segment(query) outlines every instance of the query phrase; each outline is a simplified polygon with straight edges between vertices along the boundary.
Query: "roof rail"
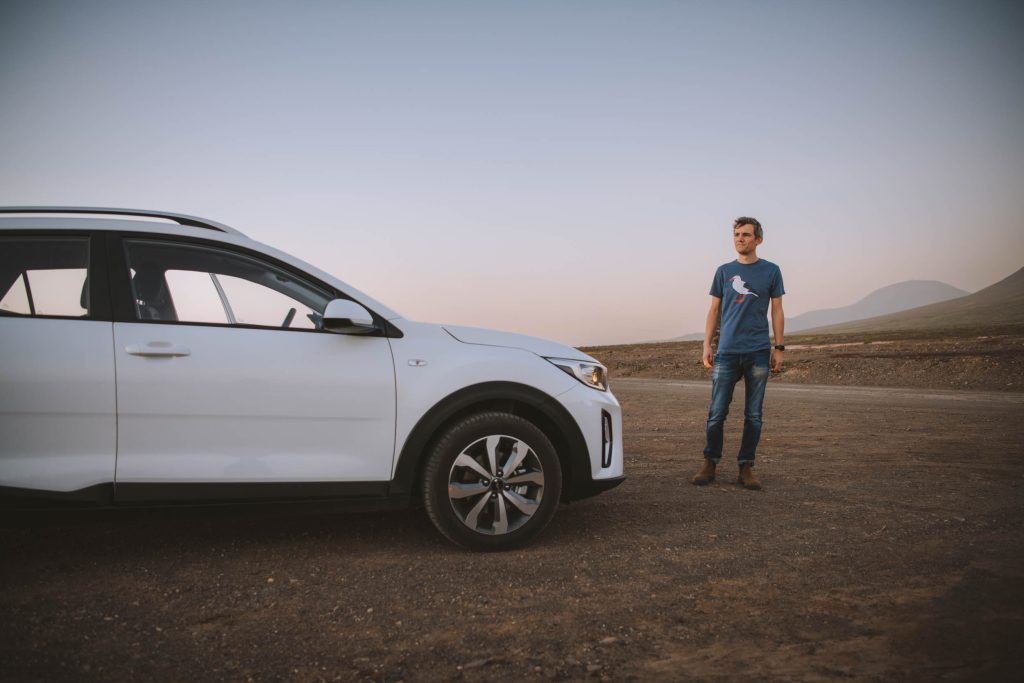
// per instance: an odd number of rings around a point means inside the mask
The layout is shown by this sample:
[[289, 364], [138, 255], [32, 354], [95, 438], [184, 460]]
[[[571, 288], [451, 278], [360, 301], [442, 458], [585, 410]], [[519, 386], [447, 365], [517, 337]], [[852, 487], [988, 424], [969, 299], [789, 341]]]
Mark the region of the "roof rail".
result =
[[130, 216], [167, 219], [184, 226], [203, 228], [245, 237], [243, 233], [229, 226], [210, 220], [184, 214], [150, 210], [138, 210], [122, 208], [102, 207], [34, 206], [0, 207], [0, 214], [32, 213], [81, 214], [97, 214]]

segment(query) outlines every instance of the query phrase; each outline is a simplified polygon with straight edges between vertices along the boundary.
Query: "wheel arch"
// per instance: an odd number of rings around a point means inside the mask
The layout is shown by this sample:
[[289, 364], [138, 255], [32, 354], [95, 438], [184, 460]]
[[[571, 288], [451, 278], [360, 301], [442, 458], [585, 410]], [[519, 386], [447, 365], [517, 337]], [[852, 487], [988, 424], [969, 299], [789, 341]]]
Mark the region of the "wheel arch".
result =
[[392, 495], [413, 497], [418, 492], [422, 473], [430, 449], [449, 425], [469, 415], [492, 410], [510, 413], [525, 418], [541, 429], [551, 442], [562, 465], [563, 483], [562, 500], [567, 501], [580, 497], [576, 492], [584, 482], [590, 480], [590, 463], [586, 442], [578, 425], [569, 412], [553, 397], [533, 387], [513, 382], [487, 382], [463, 388], [443, 398], [422, 416], [412, 430], [402, 446], [390, 490]]

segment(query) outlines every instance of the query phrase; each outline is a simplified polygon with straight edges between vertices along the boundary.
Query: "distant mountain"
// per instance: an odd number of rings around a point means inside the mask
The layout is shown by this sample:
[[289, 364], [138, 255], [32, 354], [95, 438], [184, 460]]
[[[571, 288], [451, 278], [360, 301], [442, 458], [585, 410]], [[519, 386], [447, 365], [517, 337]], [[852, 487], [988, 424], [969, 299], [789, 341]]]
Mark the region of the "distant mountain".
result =
[[1024, 325], [1024, 267], [1010, 276], [976, 293], [958, 298], [877, 317], [804, 330], [801, 332], [819, 334], [893, 331], [981, 327], [991, 328], [1007, 325]]
[[[864, 319], [911, 309], [922, 306], [966, 296], [970, 293], [939, 281], [911, 280], [887, 286], [872, 292], [856, 303], [839, 308], [815, 310], [786, 319], [785, 329], [787, 334], [814, 328]], [[703, 332], [697, 332], [667, 340], [671, 341], [691, 341], [703, 339]]]
[[[662, 341], [672, 342], [687, 341], [692, 341], [703, 340], [704, 336], [704, 332], [697, 332], [674, 338]], [[660, 343], [658, 342], [640, 342], [643, 343]]]
[[970, 293], [945, 283], [931, 280], [910, 280], [890, 285], [874, 291], [856, 303], [842, 307], [810, 311], [787, 319], [785, 327], [787, 333], [881, 316], [965, 296]]

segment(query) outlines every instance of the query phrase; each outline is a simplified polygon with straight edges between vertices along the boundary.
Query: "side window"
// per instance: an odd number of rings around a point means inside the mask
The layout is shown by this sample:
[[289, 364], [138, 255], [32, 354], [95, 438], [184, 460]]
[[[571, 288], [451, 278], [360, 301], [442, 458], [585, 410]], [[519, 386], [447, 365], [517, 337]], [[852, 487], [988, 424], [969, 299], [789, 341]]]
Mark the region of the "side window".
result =
[[87, 270], [89, 257], [89, 238], [65, 237], [0, 237], [0, 315], [10, 315], [44, 317], [88, 317], [89, 310]]
[[323, 312], [332, 295], [321, 288], [269, 263], [223, 249], [188, 244], [129, 238], [125, 243], [137, 319], [148, 320], [229, 325], [249, 325], [293, 329], [316, 329], [320, 327]]

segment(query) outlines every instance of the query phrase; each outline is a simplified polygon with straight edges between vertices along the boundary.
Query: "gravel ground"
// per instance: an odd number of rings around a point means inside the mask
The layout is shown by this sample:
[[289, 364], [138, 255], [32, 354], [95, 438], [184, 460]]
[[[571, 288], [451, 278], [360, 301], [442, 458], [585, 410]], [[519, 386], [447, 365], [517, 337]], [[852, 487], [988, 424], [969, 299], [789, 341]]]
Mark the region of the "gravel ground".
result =
[[[596, 498], [562, 507], [543, 537], [527, 550], [475, 555], [446, 543], [418, 511], [360, 514], [319, 509], [251, 508], [3, 515], [0, 535], [0, 679], [5, 681], [364, 680], [387, 681], [620, 680], [785, 681], [1020, 680], [1024, 627], [1024, 445], [1024, 394], [769, 385], [758, 472], [766, 488], [756, 493], [735, 486], [735, 464], [723, 462], [717, 482], [698, 489], [687, 482], [698, 466], [709, 390], [705, 382], [621, 379], [612, 385], [624, 408], [628, 482]], [[738, 445], [739, 419], [727, 424], [726, 450]]]

